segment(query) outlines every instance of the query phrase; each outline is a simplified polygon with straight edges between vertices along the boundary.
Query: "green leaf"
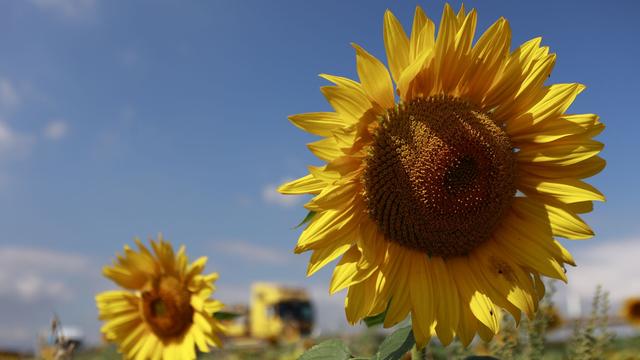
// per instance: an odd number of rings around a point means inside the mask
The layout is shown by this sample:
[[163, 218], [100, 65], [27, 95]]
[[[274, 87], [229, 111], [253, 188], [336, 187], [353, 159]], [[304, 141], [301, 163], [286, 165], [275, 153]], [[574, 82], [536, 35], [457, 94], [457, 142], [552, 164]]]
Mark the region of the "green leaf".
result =
[[365, 317], [363, 320], [367, 327], [373, 327], [384, 323], [385, 318], [389, 308], [390, 302], [389, 302], [386, 309], [382, 312], [376, 315]]
[[311, 211], [308, 212], [308, 213], [302, 221], [292, 229], [297, 229], [306, 224], [312, 220], [316, 213], [317, 212]]
[[402, 358], [415, 344], [415, 338], [414, 338], [411, 325], [399, 329], [394, 332], [383, 341], [376, 356], [376, 360], [397, 360]]
[[230, 312], [218, 311], [220, 312], [215, 312], [213, 315], [214, 318], [218, 320], [231, 320], [241, 316], [242, 314]]
[[298, 360], [344, 360], [351, 359], [351, 355], [349, 350], [344, 343], [340, 340], [328, 340], [314, 346], [304, 353]]
[[490, 356], [477, 356], [473, 355], [471, 356], [465, 357], [464, 360], [498, 360], [500, 359]]

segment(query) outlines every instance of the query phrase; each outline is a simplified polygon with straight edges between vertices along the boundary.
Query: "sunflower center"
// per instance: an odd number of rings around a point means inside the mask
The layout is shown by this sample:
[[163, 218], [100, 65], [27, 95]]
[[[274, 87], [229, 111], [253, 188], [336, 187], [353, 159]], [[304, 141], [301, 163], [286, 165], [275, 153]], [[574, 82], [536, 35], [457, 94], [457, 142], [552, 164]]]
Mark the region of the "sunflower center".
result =
[[190, 304], [191, 293], [183, 285], [179, 280], [172, 276], [163, 276], [154, 283], [151, 290], [142, 292], [141, 310], [145, 320], [155, 334], [162, 338], [171, 338], [180, 336], [190, 327], [193, 321], [193, 309]]
[[377, 224], [379, 228], [390, 240], [407, 247], [425, 252], [432, 256], [449, 257], [464, 255], [488, 239], [510, 204], [515, 194], [515, 159], [511, 142], [505, 133], [490, 117], [467, 102], [453, 97], [439, 96], [423, 99], [417, 99], [389, 111], [376, 131], [364, 171], [364, 197], [369, 215]]
[[638, 320], [640, 319], [640, 302], [635, 302], [637, 303], [633, 303], [630, 307], [630, 314], [633, 319]]

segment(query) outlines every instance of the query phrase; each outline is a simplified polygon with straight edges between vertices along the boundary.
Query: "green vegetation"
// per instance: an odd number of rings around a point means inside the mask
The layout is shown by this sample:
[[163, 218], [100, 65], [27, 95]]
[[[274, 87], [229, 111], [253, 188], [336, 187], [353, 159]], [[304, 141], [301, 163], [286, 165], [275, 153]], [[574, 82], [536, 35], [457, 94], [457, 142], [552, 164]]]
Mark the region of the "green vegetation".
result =
[[[512, 317], [506, 314], [503, 318], [502, 331], [489, 343], [477, 342], [466, 348], [456, 341], [446, 348], [432, 341], [423, 351], [418, 351], [413, 347], [414, 341], [410, 326], [401, 327], [385, 338], [376, 328], [370, 328], [357, 335], [351, 336], [329, 336], [315, 340], [316, 346], [309, 341], [286, 345], [271, 345], [255, 343], [251, 346], [235, 346], [231, 343], [224, 349], [215, 350], [209, 354], [200, 354], [199, 359], [243, 360], [248, 359], [283, 360], [296, 359], [306, 360], [357, 359], [385, 360], [419, 358], [434, 360], [457, 359], [489, 359], [496, 358], [506, 360], [540, 359], [549, 360], [594, 360], [599, 359], [640, 360], [640, 334], [634, 337], [617, 339], [609, 329], [609, 295], [598, 286], [593, 297], [592, 310], [588, 318], [573, 322], [573, 335], [565, 342], [549, 342], [546, 337], [549, 328], [557, 319], [552, 319], [554, 306], [551, 298], [555, 291], [554, 284], [549, 283], [546, 297], [541, 301], [539, 310], [531, 321], [523, 317], [518, 327]], [[82, 352], [74, 356], [75, 360], [121, 359], [113, 346], [107, 346], [100, 349]], [[380, 322], [372, 321], [372, 325], [377, 326]]]

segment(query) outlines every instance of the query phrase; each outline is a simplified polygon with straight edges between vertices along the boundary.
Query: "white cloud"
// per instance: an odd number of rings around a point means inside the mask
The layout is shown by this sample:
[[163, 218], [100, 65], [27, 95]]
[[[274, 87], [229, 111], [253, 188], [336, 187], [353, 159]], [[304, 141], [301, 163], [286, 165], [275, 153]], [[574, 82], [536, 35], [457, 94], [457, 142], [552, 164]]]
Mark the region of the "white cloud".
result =
[[30, 0], [31, 3], [43, 11], [51, 12], [68, 19], [80, 19], [89, 17], [94, 15], [97, 7], [97, 0]]
[[48, 139], [55, 141], [59, 140], [63, 138], [67, 135], [68, 131], [68, 126], [66, 122], [62, 120], [53, 120], [47, 124], [43, 131], [43, 135]]
[[278, 185], [274, 184], [268, 184], [263, 187], [262, 192], [262, 198], [266, 203], [286, 207], [291, 207], [298, 204], [302, 201], [302, 196], [286, 195], [282, 195], [277, 191]]
[[21, 98], [12, 82], [6, 79], [0, 79], [0, 104], [4, 109], [10, 108], [14, 108], [18, 106], [21, 102]]
[[618, 240], [595, 240], [572, 252], [578, 267], [568, 269], [569, 277], [568, 291], [582, 298], [591, 298], [598, 283], [602, 285], [604, 290], [610, 291], [611, 300], [616, 301], [623, 300], [627, 297], [640, 294], [640, 279], [637, 275], [639, 270], [638, 261], [640, 257], [640, 239], [636, 238]]
[[1, 120], [0, 121], [0, 159], [6, 156], [6, 155], [19, 156], [23, 155], [29, 151], [34, 140], [29, 136], [18, 132], [11, 128], [9, 124]]
[[217, 251], [225, 254], [234, 256], [242, 259], [248, 261], [259, 263], [275, 265], [286, 264], [290, 262], [290, 253], [279, 251], [275, 249], [242, 241], [219, 241], [214, 245]]
[[11, 246], [1, 246], [0, 251], [0, 295], [8, 296], [30, 302], [40, 299], [47, 299], [57, 301], [66, 301], [72, 298], [72, 292], [68, 285], [63, 280], [72, 275], [81, 275], [89, 269], [89, 259], [83, 256], [42, 249]]

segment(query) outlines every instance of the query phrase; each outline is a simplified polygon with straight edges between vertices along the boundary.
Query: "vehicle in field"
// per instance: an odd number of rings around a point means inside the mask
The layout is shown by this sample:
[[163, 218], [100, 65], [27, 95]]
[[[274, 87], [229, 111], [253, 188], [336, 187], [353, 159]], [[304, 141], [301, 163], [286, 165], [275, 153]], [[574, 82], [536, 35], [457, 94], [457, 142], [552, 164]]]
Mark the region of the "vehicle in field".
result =
[[314, 309], [306, 289], [284, 286], [277, 284], [260, 282], [252, 285], [249, 305], [229, 305], [223, 311], [239, 315], [233, 318], [222, 320], [227, 329], [226, 333], [227, 337], [238, 340], [260, 340], [272, 343], [285, 343], [294, 342], [311, 334], [314, 324]]

